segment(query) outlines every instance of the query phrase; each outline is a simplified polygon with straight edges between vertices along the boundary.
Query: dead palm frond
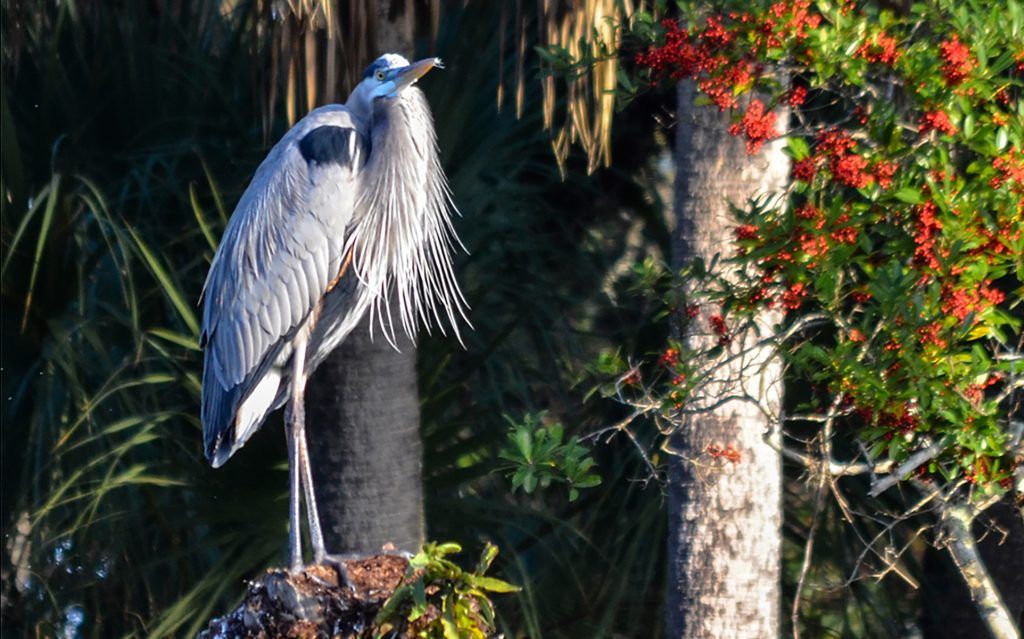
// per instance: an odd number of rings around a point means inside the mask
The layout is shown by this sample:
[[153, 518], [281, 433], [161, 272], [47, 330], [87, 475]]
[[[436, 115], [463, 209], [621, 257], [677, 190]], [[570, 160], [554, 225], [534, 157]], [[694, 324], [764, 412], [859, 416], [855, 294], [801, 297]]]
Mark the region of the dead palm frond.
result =
[[[536, 0], [535, 18], [524, 11], [523, 0], [515, 0], [514, 9], [509, 9], [510, 3], [503, 3], [501, 17], [502, 53], [505, 54], [504, 25], [511, 15], [513, 21], [515, 70], [512, 84], [517, 115], [522, 113], [526, 58], [530, 24], [536, 24], [538, 49], [541, 53], [544, 128], [552, 132], [552, 144], [556, 159], [563, 169], [572, 144], [577, 144], [586, 152], [588, 174], [611, 163], [611, 132], [619, 65], [618, 58], [622, 29], [636, 12], [644, 10], [647, 3], [642, 0]], [[503, 76], [498, 87], [499, 109], [505, 100], [505, 84]], [[562, 109], [561, 123], [555, 122]], [[558, 86], [564, 82], [563, 94]], [[564, 98], [564, 109], [558, 108]]]

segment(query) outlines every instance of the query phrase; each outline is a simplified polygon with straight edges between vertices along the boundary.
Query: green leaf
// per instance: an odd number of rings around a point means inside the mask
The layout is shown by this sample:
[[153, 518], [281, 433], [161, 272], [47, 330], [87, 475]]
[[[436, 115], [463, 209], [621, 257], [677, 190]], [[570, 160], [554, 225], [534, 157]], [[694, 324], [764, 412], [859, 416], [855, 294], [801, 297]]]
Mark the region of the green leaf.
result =
[[462, 638], [454, 619], [452, 615], [452, 611], [450, 609], [445, 611], [440, 620], [443, 630], [445, 639], [462, 639]]
[[522, 456], [525, 461], [530, 462], [533, 456], [533, 437], [529, 429], [525, 427], [519, 427], [514, 431], [513, 440]]
[[996, 133], [994, 143], [997, 150], [1002, 151], [1006, 146], [1008, 142], [1009, 135], [1007, 127], [1004, 126], [999, 128]]
[[787, 147], [792, 158], [797, 161], [803, 160], [810, 155], [810, 150], [808, 145], [804, 139], [795, 136], [787, 138]]
[[496, 578], [483, 576], [471, 576], [466, 577], [467, 582], [483, 590], [499, 593], [512, 593], [521, 591], [521, 588]]
[[922, 200], [922, 196], [919, 189], [911, 187], [903, 187], [892, 194], [896, 199], [909, 204], [919, 204]]
[[536, 474], [531, 470], [527, 470], [524, 476], [523, 483], [523, 487], [526, 493], [531, 494], [536, 489], [538, 481]]
[[475, 574], [480, 575], [484, 574], [490, 567], [499, 552], [499, 548], [495, 545], [491, 543], [487, 543], [483, 552], [482, 553], [475, 570]]
[[424, 615], [428, 609], [425, 588], [425, 584], [423, 579], [418, 579], [412, 586], [411, 591], [413, 604], [407, 617], [409, 621], [415, 621]]
[[601, 484], [602, 478], [598, 475], [594, 474], [590, 474], [575, 482], [574, 483], [575, 486], [581, 488], [588, 488], [595, 487]]

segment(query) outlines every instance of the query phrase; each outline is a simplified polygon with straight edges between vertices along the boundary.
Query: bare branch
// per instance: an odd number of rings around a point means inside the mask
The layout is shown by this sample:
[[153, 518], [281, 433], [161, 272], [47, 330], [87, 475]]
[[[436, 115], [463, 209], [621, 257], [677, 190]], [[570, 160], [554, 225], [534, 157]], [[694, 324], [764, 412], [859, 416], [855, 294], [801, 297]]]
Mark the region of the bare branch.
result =
[[974, 539], [971, 527], [972, 522], [980, 511], [978, 507], [960, 504], [946, 506], [943, 511], [942, 523], [944, 531], [948, 537], [946, 545], [970, 592], [980, 616], [996, 639], [1020, 639], [1020, 630], [1013, 620], [997, 588], [983, 563]]
[[876, 497], [886, 490], [899, 482], [901, 478], [912, 472], [941, 453], [946, 447], [947, 443], [944, 439], [935, 442], [913, 454], [888, 475], [874, 482], [869, 492], [869, 496]]

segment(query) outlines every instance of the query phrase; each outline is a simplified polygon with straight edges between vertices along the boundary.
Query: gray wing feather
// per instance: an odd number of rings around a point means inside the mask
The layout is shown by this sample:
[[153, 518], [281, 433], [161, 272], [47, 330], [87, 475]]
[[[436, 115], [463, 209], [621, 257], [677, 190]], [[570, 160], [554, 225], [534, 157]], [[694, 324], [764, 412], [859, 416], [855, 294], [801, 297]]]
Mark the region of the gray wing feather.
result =
[[284, 136], [262, 163], [233, 214], [211, 266], [204, 292], [203, 335], [205, 350], [202, 418], [209, 457], [223, 441], [232, 444], [234, 412], [270, 366], [291, 348], [288, 341], [322, 297], [341, 266], [346, 232], [357, 198], [355, 181], [368, 153], [367, 144], [351, 117], [338, 106], [314, 111]]

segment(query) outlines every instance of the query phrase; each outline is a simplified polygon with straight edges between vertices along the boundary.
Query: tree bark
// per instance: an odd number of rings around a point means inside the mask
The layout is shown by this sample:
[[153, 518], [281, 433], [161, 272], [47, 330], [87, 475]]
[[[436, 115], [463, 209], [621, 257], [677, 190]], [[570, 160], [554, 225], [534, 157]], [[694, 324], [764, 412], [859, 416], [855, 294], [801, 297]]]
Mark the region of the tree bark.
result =
[[421, 480], [422, 446], [419, 430], [419, 402], [415, 363], [415, 346], [403, 335], [395, 335], [401, 353], [390, 346], [377, 327], [372, 341], [366, 318], [322, 365], [312, 379], [308, 395], [307, 424], [314, 481], [326, 546], [331, 553], [373, 553], [389, 542], [403, 550], [416, 551], [424, 539], [424, 518]]
[[[669, 462], [668, 505], [669, 509], [667, 631], [669, 637], [702, 638], [761, 638], [778, 636], [780, 628], [781, 466], [779, 454], [764, 440], [772, 425], [766, 416], [779, 414], [781, 391], [781, 366], [762, 348], [715, 374], [726, 380], [709, 389], [709, 402], [742, 390], [758, 402], [730, 401], [685, 419], [669, 440], [676, 455]], [[727, 134], [729, 118], [712, 107], [695, 107], [693, 83], [679, 84], [674, 209], [676, 223], [672, 249], [673, 266], [677, 269], [696, 256], [708, 263], [717, 252], [726, 258], [735, 224], [728, 203], [742, 206], [753, 196], [782, 189], [790, 167], [779, 140], [768, 144], [756, 156], [747, 156], [743, 141]], [[700, 350], [709, 346], [708, 317], [718, 309], [703, 308], [684, 337], [689, 347]], [[710, 445], [733, 446], [742, 455], [739, 463], [710, 468], [715, 463], [706, 452]], [[772, 313], [758, 318], [763, 334], [778, 320]], [[747, 335], [734, 335], [729, 351], [741, 348]]]
[[[328, 550], [333, 553], [372, 553], [388, 542], [403, 550], [416, 551], [424, 539], [424, 515], [421, 477], [422, 455], [415, 345], [403, 335], [396, 338], [401, 351], [395, 351], [376, 328], [372, 341], [366, 318], [312, 376], [307, 397], [307, 430], [320, 516]], [[374, 57], [385, 52], [397, 52], [409, 57], [413, 52], [413, 6], [409, 3], [393, 0], [379, 2], [373, 32], [377, 51], [370, 54]]]

